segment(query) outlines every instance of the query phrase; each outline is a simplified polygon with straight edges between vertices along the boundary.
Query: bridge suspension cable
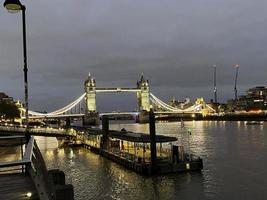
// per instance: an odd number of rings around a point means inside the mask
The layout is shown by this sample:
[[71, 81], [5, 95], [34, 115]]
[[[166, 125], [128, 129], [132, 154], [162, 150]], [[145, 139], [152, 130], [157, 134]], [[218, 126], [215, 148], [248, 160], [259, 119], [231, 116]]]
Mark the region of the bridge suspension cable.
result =
[[62, 114], [70, 110], [81, 102], [85, 96], [85, 93], [83, 94], [78, 98], [74, 101], [68, 105], [62, 108], [52, 112], [51, 112], [47, 114], [56, 115]]
[[209, 109], [216, 113], [217, 111], [213, 108], [210, 106], [206, 104], [206, 105], [208, 108]]
[[157, 105], [159, 105], [164, 108], [171, 111], [181, 111], [181, 109], [176, 108], [169, 105], [164, 102], [151, 93], [150, 94], [151, 98], [150, 99]]
[[[77, 105], [84, 99], [85, 95], [85, 94], [84, 92], [81, 96], [74, 101], [69, 104], [66, 106], [62, 108], [52, 112], [46, 113], [41, 113], [33, 111], [29, 111], [30, 116], [31, 115], [40, 116], [58, 115], [65, 113], [69, 111]], [[24, 108], [23, 110], [25, 110]]]
[[169, 111], [174, 112], [199, 112], [201, 109], [201, 105], [193, 105], [185, 109], [180, 109], [169, 105], [164, 102], [151, 93], [150, 94], [150, 99], [154, 104], [158, 105], [163, 108]]

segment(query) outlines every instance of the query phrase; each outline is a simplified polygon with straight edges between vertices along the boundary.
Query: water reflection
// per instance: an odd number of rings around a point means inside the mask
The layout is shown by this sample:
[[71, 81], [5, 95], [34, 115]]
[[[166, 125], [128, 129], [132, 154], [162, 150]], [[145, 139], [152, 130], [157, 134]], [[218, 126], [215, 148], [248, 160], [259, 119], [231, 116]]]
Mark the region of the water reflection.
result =
[[20, 146], [15, 146], [17, 147], [0, 147], [0, 162], [6, 162], [13, 161], [21, 159], [21, 150]]
[[[191, 151], [204, 159], [204, 168], [202, 173], [180, 174], [172, 174], [168, 175], [151, 177], [141, 176], [103, 158], [98, 156], [83, 148], [58, 148], [58, 141], [54, 138], [38, 138], [38, 142], [49, 168], [58, 167], [66, 172], [66, 177], [68, 182], [73, 184], [75, 188], [75, 195], [76, 199], [178, 199], [260, 199], [267, 194], [266, 185], [261, 181], [267, 177], [266, 162], [267, 150], [266, 152], [267, 130], [266, 123], [261, 126], [248, 126], [243, 122], [207, 121], [203, 122], [199, 121], [185, 121], [186, 130], [181, 129], [181, 122], [163, 123], [156, 123], [157, 133], [178, 137], [179, 142], [189, 146]], [[149, 132], [149, 126], [138, 124], [112, 124], [110, 128], [119, 130], [123, 128], [136, 132]], [[192, 134], [188, 137], [186, 129], [190, 129], [192, 130]]]

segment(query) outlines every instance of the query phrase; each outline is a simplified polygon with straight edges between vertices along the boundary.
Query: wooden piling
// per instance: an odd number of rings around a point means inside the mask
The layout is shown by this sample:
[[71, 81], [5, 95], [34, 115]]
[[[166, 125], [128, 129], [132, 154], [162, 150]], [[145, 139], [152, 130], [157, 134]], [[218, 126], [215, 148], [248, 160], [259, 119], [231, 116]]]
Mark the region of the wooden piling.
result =
[[104, 115], [102, 117], [102, 123], [103, 139], [102, 143], [103, 145], [103, 149], [107, 149], [108, 144], [108, 140], [109, 126], [109, 120], [108, 116]]
[[149, 122], [150, 138], [150, 142], [151, 158], [151, 167], [152, 173], [154, 173], [156, 166], [156, 160], [157, 156], [156, 151], [156, 134], [155, 121], [155, 117], [154, 113], [152, 109], [150, 109], [149, 116]]

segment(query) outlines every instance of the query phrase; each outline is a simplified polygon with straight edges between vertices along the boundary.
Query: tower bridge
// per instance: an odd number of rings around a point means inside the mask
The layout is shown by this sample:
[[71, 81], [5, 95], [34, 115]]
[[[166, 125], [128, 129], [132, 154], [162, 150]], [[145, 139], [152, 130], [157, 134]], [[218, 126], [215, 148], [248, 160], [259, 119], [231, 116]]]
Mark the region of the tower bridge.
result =
[[[146, 122], [148, 119], [148, 113], [151, 108], [154, 109], [156, 114], [160, 115], [165, 114], [165, 115], [172, 114], [192, 114], [205, 115], [208, 113], [213, 113], [217, 112], [202, 99], [204, 98], [198, 98], [193, 105], [186, 108], [180, 108], [172, 106], [166, 103], [154, 95], [150, 91], [149, 81], [145, 79], [143, 75], [141, 77], [137, 82], [136, 87], [131, 88], [127, 87], [114, 87], [110, 88], [106, 87], [96, 87], [96, 82], [89, 72], [88, 78], [84, 81], [84, 93], [74, 101], [60, 109], [47, 113], [42, 113], [33, 111], [29, 111], [29, 118], [35, 119], [52, 118], [83, 118], [84, 124], [97, 124], [100, 116], [105, 115], [127, 114], [139, 117], [138, 118], [140, 122]], [[119, 93], [121, 92], [136, 93], [138, 108], [137, 112], [120, 112], [102, 113], [98, 113], [97, 108], [97, 104], [96, 97], [97, 93]], [[25, 109], [21, 107], [22, 119], [25, 114]]]

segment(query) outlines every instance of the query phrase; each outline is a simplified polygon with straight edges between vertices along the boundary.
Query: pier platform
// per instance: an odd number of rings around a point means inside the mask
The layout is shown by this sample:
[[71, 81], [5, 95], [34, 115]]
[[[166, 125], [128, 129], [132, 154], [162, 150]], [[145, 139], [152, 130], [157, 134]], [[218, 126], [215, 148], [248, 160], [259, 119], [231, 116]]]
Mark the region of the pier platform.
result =
[[107, 116], [102, 116], [102, 129], [93, 128], [95, 129], [81, 127], [83, 128], [75, 127], [71, 127], [78, 132], [76, 139], [71, 142], [71, 144], [81, 144], [86, 148], [104, 157], [125, 167], [126, 168], [141, 174], [157, 174], [174, 173], [194, 171], [199, 171], [203, 169], [203, 162], [201, 158], [185, 152], [183, 146], [176, 145], [177, 138], [164, 135], [160, 135], [156, 134], [155, 125], [155, 117], [153, 111], [149, 111], [149, 126], [150, 132], [149, 134], [132, 132], [122, 129], [121, 131], [109, 130], [109, 120]]
[[128, 132], [126, 131], [114, 131], [110, 130], [108, 134], [108, 138], [106, 142], [106, 146], [103, 148], [103, 137], [100, 131], [89, 134], [82, 139], [83, 146], [91, 151], [104, 157], [123, 166], [128, 169], [136, 172], [140, 174], [150, 175], [151, 174], [158, 174], [175, 173], [195, 171], [199, 171], [203, 169], [203, 163], [202, 159], [191, 154], [185, 153], [182, 146], [177, 146], [173, 144], [178, 138], [161, 135], [157, 135], [155, 138], [156, 144], [156, 159], [154, 165], [152, 164], [151, 157], [150, 136], [149, 134]]
[[147, 175], [156, 174], [160, 174], [177, 173], [195, 171], [201, 171], [203, 168], [203, 163], [202, 159], [198, 158], [195, 158], [191, 160], [184, 160], [177, 163], [174, 163], [167, 159], [163, 160], [158, 159], [153, 172], [151, 162], [143, 162], [139, 160], [134, 160], [130, 158], [132, 156], [128, 155], [118, 154], [88, 145], [83, 146], [95, 153], [100, 155], [128, 169], [140, 174]]

